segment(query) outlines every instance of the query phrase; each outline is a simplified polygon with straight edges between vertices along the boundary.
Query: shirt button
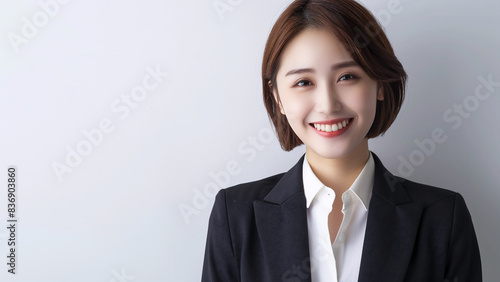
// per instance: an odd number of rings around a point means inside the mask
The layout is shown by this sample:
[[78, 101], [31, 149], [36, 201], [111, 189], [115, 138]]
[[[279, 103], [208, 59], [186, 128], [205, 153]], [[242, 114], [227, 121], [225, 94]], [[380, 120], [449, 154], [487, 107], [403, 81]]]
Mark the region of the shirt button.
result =
[[334, 193], [332, 189], [324, 187], [325, 190], [328, 196], [331, 197], [335, 194]]

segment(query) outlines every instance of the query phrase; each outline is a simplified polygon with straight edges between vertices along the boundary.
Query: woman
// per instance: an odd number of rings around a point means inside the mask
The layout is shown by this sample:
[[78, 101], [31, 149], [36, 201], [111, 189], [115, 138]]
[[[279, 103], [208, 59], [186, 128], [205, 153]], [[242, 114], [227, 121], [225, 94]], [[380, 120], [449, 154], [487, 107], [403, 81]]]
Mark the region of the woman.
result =
[[286, 9], [276, 22], [269, 36], [264, 53], [262, 72], [264, 101], [283, 149], [289, 151], [304, 143], [307, 153], [286, 173], [221, 190], [216, 197], [209, 224], [202, 281], [482, 281], [480, 256], [477, 241], [469, 212], [461, 195], [455, 192], [409, 181], [392, 175], [368, 147], [368, 140], [384, 133], [396, 118], [404, 97], [406, 74], [382, 29], [370, 12], [354, 0], [296, 0]]

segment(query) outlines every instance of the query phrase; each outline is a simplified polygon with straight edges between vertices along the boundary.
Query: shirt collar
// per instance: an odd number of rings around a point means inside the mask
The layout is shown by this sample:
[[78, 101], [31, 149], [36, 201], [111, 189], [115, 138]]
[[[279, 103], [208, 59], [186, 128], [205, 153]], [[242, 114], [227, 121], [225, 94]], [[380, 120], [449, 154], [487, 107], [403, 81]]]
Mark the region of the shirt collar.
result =
[[[368, 160], [363, 169], [348, 190], [350, 190], [360, 199], [363, 204], [365, 209], [368, 210], [369, 202], [370, 202], [374, 179], [375, 165], [373, 157], [370, 151], [370, 156]], [[319, 191], [322, 187], [326, 187], [316, 176], [312, 170], [307, 160], [307, 153], [304, 158], [303, 165], [303, 179], [304, 189], [306, 200], [306, 204], [307, 208], [309, 208], [314, 198]]]

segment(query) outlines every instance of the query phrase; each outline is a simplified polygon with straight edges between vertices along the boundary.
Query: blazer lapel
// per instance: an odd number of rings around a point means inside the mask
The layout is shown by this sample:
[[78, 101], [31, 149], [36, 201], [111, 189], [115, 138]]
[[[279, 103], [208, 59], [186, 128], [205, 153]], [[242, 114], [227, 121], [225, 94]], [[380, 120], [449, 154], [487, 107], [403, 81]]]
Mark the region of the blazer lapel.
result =
[[[372, 152], [375, 163], [375, 173], [373, 190], [370, 202], [358, 282], [376, 281], [403, 281], [411, 256], [423, 207], [411, 201], [403, 186], [404, 179], [397, 178], [385, 168], [378, 157]], [[267, 268], [264, 275], [269, 281], [273, 281], [277, 278], [287, 282], [296, 277], [301, 281], [310, 281], [310, 267], [306, 202], [303, 188], [302, 171], [303, 156], [295, 166], [286, 173], [276, 185], [262, 201], [257, 200], [253, 202], [256, 223], [264, 257]]]
[[378, 281], [403, 281], [411, 256], [423, 207], [411, 201], [403, 186], [404, 179], [397, 178], [388, 171], [382, 164], [379, 158], [373, 153], [375, 164], [375, 173], [373, 191], [369, 206], [369, 210], [360, 267], [359, 282]]
[[258, 200], [253, 202], [256, 222], [258, 232], [262, 246], [263, 254], [267, 268], [264, 275], [269, 281], [292, 281], [293, 277], [297, 277], [302, 281], [310, 281], [310, 270], [308, 236], [306, 201], [303, 187], [302, 172], [302, 164], [304, 160], [304, 155], [295, 166], [286, 173], [276, 185], [262, 201]]

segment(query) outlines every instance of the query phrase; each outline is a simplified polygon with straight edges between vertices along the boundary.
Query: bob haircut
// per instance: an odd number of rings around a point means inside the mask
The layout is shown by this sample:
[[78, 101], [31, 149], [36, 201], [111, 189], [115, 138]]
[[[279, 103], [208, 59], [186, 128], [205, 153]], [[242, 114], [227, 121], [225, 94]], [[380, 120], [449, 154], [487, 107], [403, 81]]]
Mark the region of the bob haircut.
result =
[[[389, 41], [382, 28], [373, 15], [360, 4], [352, 0], [295, 0], [280, 16], [273, 27], [268, 38], [263, 56], [262, 73], [263, 99], [269, 117], [273, 124], [282, 148], [288, 152], [303, 143], [292, 130], [285, 115], [281, 114], [279, 107], [279, 94], [277, 90], [276, 76], [280, 66], [281, 54], [289, 42], [304, 29], [312, 27], [325, 29], [333, 33], [343, 45], [354, 60], [383, 90], [384, 101], [377, 101], [375, 118], [366, 138], [374, 138], [385, 133], [396, 118], [404, 99], [407, 76], [403, 67], [397, 58]], [[273, 91], [277, 93], [278, 101], [274, 98]]]

